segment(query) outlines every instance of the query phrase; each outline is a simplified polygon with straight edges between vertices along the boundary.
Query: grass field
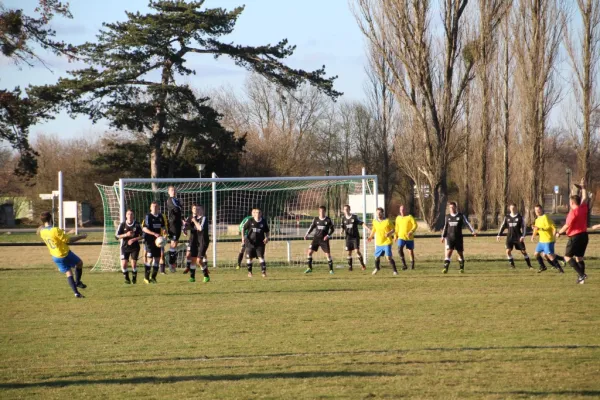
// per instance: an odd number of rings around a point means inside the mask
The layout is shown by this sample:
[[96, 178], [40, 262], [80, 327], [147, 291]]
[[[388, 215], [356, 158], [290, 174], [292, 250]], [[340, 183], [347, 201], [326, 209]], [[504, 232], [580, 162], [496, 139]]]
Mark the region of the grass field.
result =
[[[320, 265], [311, 276], [303, 276], [301, 267], [270, 267], [268, 278], [247, 278], [244, 270], [214, 268], [210, 284], [188, 283], [181, 273], [160, 276], [158, 285], [125, 286], [119, 273], [84, 273], [86, 299], [75, 299], [43, 247], [1, 248], [3, 259], [0, 270], [0, 298], [2, 302], [0, 336], [0, 398], [34, 398], [53, 399], [76, 398], [375, 398], [588, 398], [600, 396], [600, 271], [597, 259], [588, 262], [590, 280], [584, 285], [575, 285], [575, 274], [536, 273], [525, 269], [517, 257], [519, 269], [510, 272], [504, 262], [467, 262], [467, 273], [459, 276], [455, 261], [448, 276], [440, 274], [440, 262], [419, 262], [417, 269], [392, 277], [388, 268], [375, 277], [366, 272], [337, 269], [332, 277]], [[471, 241], [472, 254], [502, 249], [500, 244], [479, 237], [477, 251]], [[98, 246], [78, 246], [75, 251], [85, 260], [96, 260]], [[592, 236], [593, 254], [598, 255], [597, 236]], [[421, 243], [422, 252], [431, 251], [432, 244]]]

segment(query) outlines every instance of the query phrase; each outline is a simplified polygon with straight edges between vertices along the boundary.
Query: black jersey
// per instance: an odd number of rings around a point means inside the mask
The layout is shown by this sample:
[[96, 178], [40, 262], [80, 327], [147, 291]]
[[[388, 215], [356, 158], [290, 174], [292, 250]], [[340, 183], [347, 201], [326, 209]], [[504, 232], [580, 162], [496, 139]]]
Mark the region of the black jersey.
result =
[[125, 221], [119, 225], [116, 234], [116, 236], [125, 234], [129, 232], [133, 232], [133, 236], [119, 239], [121, 243], [121, 248], [126, 251], [131, 250], [136, 250], [140, 248], [139, 241], [136, 241], [131, 245], [128, 244], [128, 240], [142, 236], [142, 229], [140, 225], [137, 221], [133, 221], [131, 225]]
[[[156, 215], [151, 214], [153, 213], [148, 213], [145, 217], [142, 225], [143, 229], [144, 227], [155, 233], [160, 234], [162, 233], [162, 231], [167, 229], [167, 223], [165, 218], [163, 214], [159, 213]], [[144, 233], [145, 238], [150, 235]]]
[[508, 214], [506, 215], [498, 233], [499, 237], [506, 228], [507, 230], [507, 242], [515, 242], [519, 241], [526, 236], [526, 223], [524, 217], [520, 214], [517, 213], [515, 216]]
[[446, 215], [444, 229], [443, 227], [442, 238], [448, 239], [449, 241], [460, 240], [464, 237], [462, 231], [466, 225], [471, 232], [474, 232], [474, 230], [465, 217], [462, 213], [458, 213], [453, 215], [451, 214]]
[[331, 236], [334, 231], [334, 225], [332, 221], [328, 216], [323, 219], [318, 218], [320, 217], [315, 217], [312, 222], [306, 234], [309, 235], [313, 230], [317, 230], [314, 235], [314, 239], [318, 239], [322, 240], [326, 236]]
[[[193, 243], [204, 244], [209, 244], [209, 229], [208, 218], [205, 216], [191, 216], [186, 220], [187, 225], [188, 225], [190, 230], [189, 237], [189, 241]], [[200, 231], [193, 222], [193, 218], [197, 221], [200, 226]]]
[[264, 244], [264, 240], [266, 236], [270, 231], [267, 221], [262, 217], [260, 221], [256, 221], [253, 217], [245, 223], [242, 231], [246, 233], [247, 242], [253, 246], [260, 246]]
[[167, 206], [168, 222], [172, 225], [181, 226], [182, 218], [182, 208], [179, 199], [174, 197], [170, 197], [166, 202]]
[[341, 224], [341, 228], [345, 233], [346, 239], [360, 239], [360, 236], [358, 227], [364, 225], [363, 221], [360, 220], [357, 215], [353, 214], [349, 217], [343, 216]]

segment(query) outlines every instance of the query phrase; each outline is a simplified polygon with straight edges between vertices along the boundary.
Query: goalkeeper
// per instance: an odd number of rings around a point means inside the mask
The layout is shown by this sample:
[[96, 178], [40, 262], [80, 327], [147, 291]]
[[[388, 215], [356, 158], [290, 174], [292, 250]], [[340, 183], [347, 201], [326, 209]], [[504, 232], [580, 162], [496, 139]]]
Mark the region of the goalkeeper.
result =
[[240, 270], [241, 266], [241, 263], [243, 259], [245, 252], [245, 240], [247, 232], [243, 229], [247, 221], [253, 218], [252, 215], [249, 215], [244, 218], [241, 222], [239, 226], [239, 233], [242, 237], [241, 247], [238, 256], [236, 269]]

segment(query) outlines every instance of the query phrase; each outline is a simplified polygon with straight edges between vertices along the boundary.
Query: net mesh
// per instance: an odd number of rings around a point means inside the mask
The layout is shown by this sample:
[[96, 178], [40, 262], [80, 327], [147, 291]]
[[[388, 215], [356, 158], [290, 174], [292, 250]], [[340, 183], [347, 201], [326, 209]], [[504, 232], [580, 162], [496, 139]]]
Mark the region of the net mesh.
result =
[[[325, 205], [336, 227], [331, 244], [331, 253], [337, 266], [345, 265], [347, 256], [343, 234], [340, 228], [342, 208], [348, 202], [348, 195], [362, 193], [363, 180], [358, 178], [349, 179], [296, 181], [231, 181], [215, 183], [216, 201], [216, 241], [213, 235], [212, 216], [213, 183], [196, 181], [171, 183], [165, 182], [124, 183], [125, 208], [133, 211], [136, 218], [140, 223], [148, 212], [153, 201], [158, 201], [160, 212], [165, 213], [169, 186], [175, 186], [186, 218], [191, 214], [191, 207], [193, 203], [203, 205], [210, 223], [211, 243], [207, 255], [209, 265], [214, 266], [212, 248], [216, 245], [216, 267], [233, 267], [237, 265], [242, 237], [239, 227], [241, 221], [256, 207], [260, 208], [270, 227], [271, 235], [265, 257], [268, 266], [305, 265], [306, 251], [310, 242], [302, 240], [313, 218], [318, 215], [318, 206]], [[115, 182], [113, 186], [97, 185], [103, 201], [104, 215], [104, 235], [102, 249], [94, 271], [116, 271], [120, 269], [119, 252], [119, 242], [114, 236], [120, 222], [119, 182]], [[185, 263], [187, 238], [182, 235], [178, 247], [178, 263], [181, 268]], [[324, 254], [320, 251], [313, 256], [315, 264], [325, 263]], [[374, 182], [365, 178], [367, 195], [373, 194]], [[362, 210], [351, 210], [362, 218]]]

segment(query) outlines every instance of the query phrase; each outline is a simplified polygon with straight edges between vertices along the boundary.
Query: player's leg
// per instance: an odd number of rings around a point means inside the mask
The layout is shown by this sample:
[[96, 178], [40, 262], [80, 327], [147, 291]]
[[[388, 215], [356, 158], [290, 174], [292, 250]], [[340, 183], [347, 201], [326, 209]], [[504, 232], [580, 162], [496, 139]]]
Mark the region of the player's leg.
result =
[[321, 248], [325, 254], [328, 262], [329, 271], [330, 275], [334, 273], [333, 268], [333, 260], [331, 255], [329, 241], [325, 241], [321, 242]]
[[190, 269], [189, 271], [190, 275], [189, 282], [195, 282], [195, 277], [198, 264], [200, 260], [198, 257], [198, 245], [195, 243], [190, 243], [189, 251], [190, 263]]
[[163, 248], [160, 248], [159, 265], [160, 273], [162, 274], [166, 274], [165, 252], [163, 246]]
[[253, 264], [253, 260], [256, 256], [256, 251], [254, 247], [250, 245], [249, 245], [247, 246], [246, 247], [246, 264], [249, 278], [252, 278], [253, 274], [252, 273]]
[[398, 252], [400, 259], [402, 263], [402, 270], [407, 270], [408, 268], [406, 264], [405, 257], [404, 253], [405, 243], [402, 239], [399, 239], [398, 242]]
[[514, 259], [512, 253], [512, 251], [514, 247], [514, 243], [507, 240], [506, 243], [506, 255], [511, 268], [516, 268], [515, 266]]
[[152, 260], [152, 249], [150, 245], [151, 240], [145, 241], [144, 248], [144, 282], [148, 284], [150, 279], [151, 268]]
[[450, 243], [446, 240], [445, 257], [444, 264], [443, 268], [442, 273], [446, 274], [448, 272], [451, 261], [451, 259], [453, 252], [453, 248]]
[[[164, 262], [164, 248], [157, 247], [154, 243], [151, 243], [151, 247], [152, 267], [152, 274], [150, 279], [150, 283], [156, 283], [156, 280], [161, 262]], [[162, 266], [162, 270], [164, 273], [164, 263]]]
[[313, 262], [313, 258], [312, 256], [314, 252], [318, 249], [318, 243], [316, 246], [314, 239], [313, 241], [309, 247], [307, 254], [307, 268], [304, 272], [305, 274], [308, 273], [312, 273]]
[[131, 257], [132, 274], [132, 278], [131, 282], [134, 284], [138, 283], [137, 282], [137, 263], [139, 256], [139, 249], [137, 249], [130, 253]]
[[346, 247], [347, 253], [347, 257], [348, 269], [349, 271], [353, 271], [353, 259], [352, 257], [353, 251], [349, 245], [348, 246], [348, 242]]
[[75, 272], [75, 281], [77, 288], [84, 289], [88, 286], [81, 281], [83, 270], [83, 263], [81, 259], [74, 253], [71, 250], [66, 257], [71, 265], [74, 265], [75, 269], [74, 274]]
[[70, 267], [68, 269], [65, 273], [68, 283], [72, 290], [76, 298], [83, 298], [83, 295], [78, 291], [73, 274]]
[[456, 248], [456, 250], [458, 257], [459, 267], [459, 271], [460, 273], [464, 273], [465, 266], [464, 251], [464, 247], [463, 249], [462, 246], [460, 248]]
[[555, 269], [560, 273], [564, 272], [559, 264], [557, 259], [555, 255], [555, 243], [547, 243], [546, 246], [545, 252], [545, 256], [548, 261], [550, 264]]
[[265, 246], [259, 246], [256, 250], [257, 256], [259, 260], [261, 269], [261, 274], [263, 278], [266, 277], [266, 271], [265, 250]]
[[372, 272], [372, 275], [376, 275], [380, 270], [382, 268], [380, 267], [381, 257], [384, 253], [384, 250], [382, 246], [375, 246], [374, 259], [375, 257], [375, 266]]
[[529, 269], [533, 269], [530, 258], [526, 250], [526, 246], [525, 243], [520, 241], [518, 244], [518, 248], [516, 247], [519, 250], [523, 256]]
[[75, 296], [79, 298], [84, 297], [79, 293], [71, 268], [72, 268], [67, 257], [63, 258], [53, 258], [53, 262], [54, 261], [58, 268], [59, 272], [65, 274], [67, 278], [67, 281], [73, 292]]
[[409, 269], [414, 270], [415, 268], [415, 261], [414, 252], [414, 248], [407, 248], [409, 255], [411, 263], [411, 268]]
[[538, 263], [539, 267], [538, 272], [539, 273], [543, 272], [547, 270], [547, 268], [542, 257], [544, 248], [542, 244], [538, 243], [535, 250], [534, 255], [534, 257]]
[[358, 259], [361, 265], [361, 269], [364, 271], [366, 269], [366, 265], [365, 265], [363, 256], [361, 251], [360, 250], [360, 246], [357, 246], [356, 250], [357, 256], [358, 254]]
[[186, 250], [186, 267], [183, 272], [183, 274], [188, 274], [190, 270], [192, 258], [191, 255], [191, 247], [189, 243], [188, 244]]
[[203, 244], [199, 249], [199, 257], [201, 257], [201, 267], [203, 275], [203, 282], [206, 283], [210, 281], [210, 278], [208, 268], [208, 264], [206, 255], [208, 248], [208, 244]]
[[121, 269], [124, 279], [124, 283], [127, 284], [131, 284], [131, 281], [129, 277], [128, 265], [128, 261], [130, 256], [129, 252], [121, 252]]

